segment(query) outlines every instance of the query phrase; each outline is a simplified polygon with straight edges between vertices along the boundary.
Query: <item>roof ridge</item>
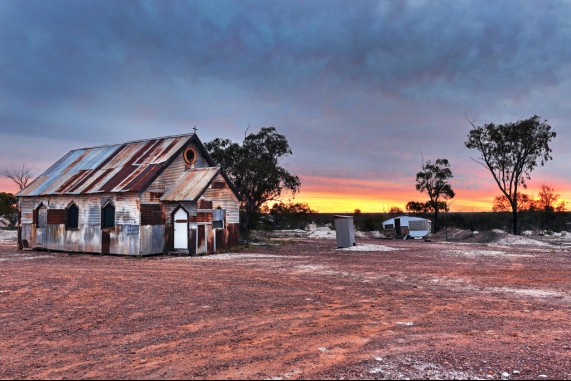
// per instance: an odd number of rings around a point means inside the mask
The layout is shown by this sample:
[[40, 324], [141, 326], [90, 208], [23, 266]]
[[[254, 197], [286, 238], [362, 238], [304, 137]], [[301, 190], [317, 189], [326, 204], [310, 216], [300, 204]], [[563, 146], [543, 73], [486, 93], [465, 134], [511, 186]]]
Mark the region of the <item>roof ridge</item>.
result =
[[118, 146], [136, 143], [146, 142], [155, 140], [181, 137], [188, 136], [189, 138], [195, 135], [194, 133], [187, 133], [189, 134], [184, 134], [164, 136], [151, 138], [142, 139], [124, 142], [111, 144], [106, 144], [94, 146], [78, 148], [70, 150], [69, 152], [73, 152], [76, 151], [96, 148], [100, 148]]

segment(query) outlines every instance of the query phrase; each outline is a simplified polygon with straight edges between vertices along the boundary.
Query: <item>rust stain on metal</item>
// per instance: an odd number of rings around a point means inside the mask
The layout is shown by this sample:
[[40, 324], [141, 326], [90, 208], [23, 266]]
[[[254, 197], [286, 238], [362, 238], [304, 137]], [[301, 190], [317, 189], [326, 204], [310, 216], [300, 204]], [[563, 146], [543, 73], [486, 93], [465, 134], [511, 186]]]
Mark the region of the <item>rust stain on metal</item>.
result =
[[145, 144], [134, 153], [126, 164], [127, 165], [131, 165], [135, 164], [139, 165], [144, 163], [144, 158], [146, 158], [156, 147], [162, 143], [163, 139], [159, 139], [155, 141], [150, 141]]
[[108, 170], [103, 171], [103, 173], [99, 176], [86, 187], [81, 193], [83, 194], [88, 193], [99, 184], [101, 180], [110, 174], [113, 170], [114, 169], [106, 169]]
[[76, 180], [85, 176], [88, 171], [84, 170], [82, 170], [73, 175], [56, 190], [56, 193], [66, 193], [66, 190], [76, 183]]
[[157, 155], [157, 156], [153, 161], [153, 163], [158, 162], [164, 161], [165, 160], [171, 155], [171, 151], [174, 147], [174, 146], [178, 144], [181, 140], [180, 138], [175, 138], [164, 150]]
[[115, 175], [104, 184], [99, 189], [106, 192], [110, 192], [122, 182], [125, 178], [138, 167], [132, 166], [123, 166]]
[[143, 189], [153, 178], [163, 167], [163, 164], [151, 164], [146, 167], [138, 176], [127, 185], [124, 188], [131, 191], [139, 191]]

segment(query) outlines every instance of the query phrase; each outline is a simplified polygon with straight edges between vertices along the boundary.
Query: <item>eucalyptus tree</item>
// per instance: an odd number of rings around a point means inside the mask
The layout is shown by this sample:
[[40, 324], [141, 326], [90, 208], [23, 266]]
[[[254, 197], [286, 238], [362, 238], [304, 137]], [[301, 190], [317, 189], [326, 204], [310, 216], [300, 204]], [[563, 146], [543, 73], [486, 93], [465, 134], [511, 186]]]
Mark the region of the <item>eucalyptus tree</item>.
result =
[[511, 207], [513, 227], [513, 234], [519, 234], [518, 218], [519, 188], [527, 188], [527, 181], [531, 179], [530, 173], [539, 165], [543, 166], [548, 161], [552, 159], [549, 143], [557, 135], [548, 124], [538, 116], [535, 116], [515, 122], [500, 124], [489, 123], [482, 126], [476, 126], [471, 122], [472, 128], [464, 145], [469, 149], [474, 149], [480, 152], [480, 157], [473, 160], [488, 169], [499, 188], [508, 201]]
[[219, 164], [231, 180], [242, 198], [241, 203], [241, 212], [242, 216], [241, 223], [242, 233], [248, 237], [262, 206], [269, 201], [278, 200], [283, 193], [288, 191], [294, 195], [299, 191], [301, 184], [298, 176], [290, 174], [288, 170], [280, 166], [280, 159], [293, 153], [285, 136], [278, 133], [275, 127], [262, 127], [259, 132], [246, 135], [242, 144], [237, 143], [227, 139], [216, 139], [205, 144], [205, 146], [214, 160]]
[[[434, 230], [438, 231], [438, 217], [441, 210], [448, 211], [448, 205], [447, 201], [456, 196], [448, 179], [453, 178], [453, 176], [448, 159], [444, 159], [437, 158], [434, 163], [429, 160], [422, 163], [422, 170], [416, 174], [416, 191], [425, 192], [429, 195], [429, 200], [424, 204], [425, 210], [434, 212]], [[419, 203], [407, 204], [409, 206]]]

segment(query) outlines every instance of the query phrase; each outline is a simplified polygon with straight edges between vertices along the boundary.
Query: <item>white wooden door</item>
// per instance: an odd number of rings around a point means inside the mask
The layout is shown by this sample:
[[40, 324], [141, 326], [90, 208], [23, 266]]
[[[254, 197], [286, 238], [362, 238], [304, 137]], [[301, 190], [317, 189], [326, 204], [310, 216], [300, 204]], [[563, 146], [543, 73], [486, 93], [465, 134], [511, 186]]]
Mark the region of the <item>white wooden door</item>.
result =
[[178, 209], [174, 216], [174, 249], [188, 249], [188, 214], [182, 209]]

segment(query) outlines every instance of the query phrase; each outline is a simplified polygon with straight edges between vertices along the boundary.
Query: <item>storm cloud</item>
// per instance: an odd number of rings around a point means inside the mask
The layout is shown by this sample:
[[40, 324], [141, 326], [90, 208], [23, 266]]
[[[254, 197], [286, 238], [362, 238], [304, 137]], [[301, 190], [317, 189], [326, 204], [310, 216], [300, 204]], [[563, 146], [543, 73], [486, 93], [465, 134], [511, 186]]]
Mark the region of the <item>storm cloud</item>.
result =
[[[571, 91], [571, 3], [556, 1], [254, 1], [52, 1], [4, 0], [0, 4], [0, 167], [29, 162], [40, 172], [72, 148], [189, 132], [195, 125], [203, 142], [219, 137], [241, 140], [246, 130], [272, 125], [288, 137], [294, 152], [285, 165], [302, 178], [302, 191], [320, 190], [344, 178], [353, 193], [361, 180], [389, 182], [409, 198], [414, 191], [414, 174], [419, 170], [421, 158], [446, 157], [451, 161], [458, 197], [479, 190], [491, 197], [494, 190], [487, 173], [468, 158], [471, 154], [463, 145], [469, 128], [467, 118], [478, 123], [515, 121], [536, 114], [546, 118], [559, 134], [554, 144], [554, 161], [531, 178], [563, 185], [571, 156], [567, 151], [571, 113], [567, 98]], [[378, 188], [379, 199], [383, 199], [383, 187]]]

